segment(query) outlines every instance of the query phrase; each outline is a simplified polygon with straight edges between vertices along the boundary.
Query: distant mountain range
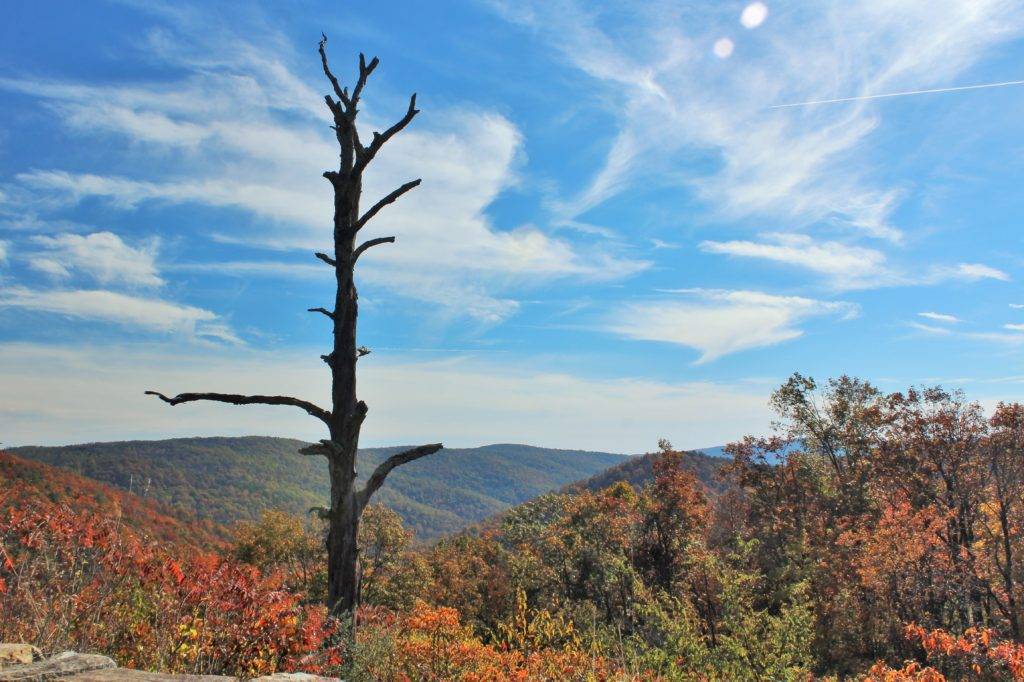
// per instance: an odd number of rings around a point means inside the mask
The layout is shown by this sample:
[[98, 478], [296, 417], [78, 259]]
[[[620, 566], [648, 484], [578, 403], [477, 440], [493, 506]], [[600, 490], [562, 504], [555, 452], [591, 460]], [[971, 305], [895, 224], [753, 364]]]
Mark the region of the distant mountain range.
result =
[[[57, 447], [28, 446], [9, 449], [16, 456], [56, 466], [221, 524], [256, 518], [269, 507], [303, 514], [311, 507], [324, 505], [328, 499], [329, 482], [324, 459], [297, 454], [306, 443], [291, 439], [252, 436], [233, 438], [194, 438], [83, 444]], [[430, 540], [459, 530], [535, 496], [590, 476], [630, 459], [622, 454], [542, 448], [511, 444], [497, 444], [468, 449], [448, 449], [395, 470], [375, 499], [398, 511], [419, 540]], [[380, 461], [403, 448], [368, 448], [360, 452], [360, 477], [366, 477]]]
[[[297, 454], [308, 443], [292, 439], [252, 436], [248, 437], [216, 437], [98, 443], [53, 447], [29, 446], [8, 449], [13, 455], [57, 467], [152, 501], [166, 515], [170, 509], [182, 510], [185, 520], [200, 519], [221, 526], [257, 518], [264, 509], [283, 509], [297, 514], [327, 503], [330, 483], [323, 458]], [[445, 449], [435, 455], [400, 467], [391, 473], [375, 500], [394, 508], [419, 540], [428, 541], [466, 528], [540, 494], [570, 486], [596, 489], [621, 480], [637, 485], [650, 478], [652, 455], [634, 456], [600, 452], [543, 448], [514, 444], [496, 444], [467, 449]], [[687, 465], [711, 490], [717, 487], [715, 475], [722, 461], [718, 447], [687, 455]], [[379, 463], [402, 447], [368, 448], [360, 451], [360, 478], [364, 478]]]

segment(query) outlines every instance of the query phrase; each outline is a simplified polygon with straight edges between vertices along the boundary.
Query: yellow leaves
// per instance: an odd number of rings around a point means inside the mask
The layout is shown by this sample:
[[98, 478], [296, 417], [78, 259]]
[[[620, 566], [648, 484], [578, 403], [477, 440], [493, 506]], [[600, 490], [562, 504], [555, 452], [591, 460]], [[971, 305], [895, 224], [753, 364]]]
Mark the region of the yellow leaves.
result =
[[537, 610], [528, 608], [525, 591], [517, 588], [513, 611], [509, 620], [498, 624], [498, 634], [497, 641], [510, 649], [527, 653], [551, 649], [578, 651], [582, 648], [580, 639], [575, 631], [573, 622], [559, 614], [554, 615], [546, 609]]

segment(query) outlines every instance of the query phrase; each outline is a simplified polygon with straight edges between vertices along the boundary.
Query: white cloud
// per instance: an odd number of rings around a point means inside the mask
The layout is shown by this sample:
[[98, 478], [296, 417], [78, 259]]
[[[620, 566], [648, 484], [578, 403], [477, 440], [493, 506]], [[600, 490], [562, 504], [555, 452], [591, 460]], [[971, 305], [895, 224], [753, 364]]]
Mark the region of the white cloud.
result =
[[928, 325], [916, 322], [907, 322], [908, 326], [919, 331], [932, 335], [939, 336], [947, 336], [953, 333], [950, 329], [943, 327], [939, 327], [932, 325]]
[[[507, 19], [529, 26], [575, 67], [605, 87], [609, 96], [602, 99], [621, 123], [604, 163], [588, 187], [564, 204], [569, 211], [582, 212], [635, 185], [680, 178], [714, 209], [728, 218], [767, 214], [803, 227], [828, 222], [874, 237], [900, 242], [903, 232], [890, 220], [902, 188], [881, 186], [871, 176], [872, 155], [866, 143], [881, 121], [878, 107], [870, 103], [798, 109], [768, 109], [777, 103], [948, 85], [998, 45], [1022, 35], [1024, 20], [1016, 0], [858, 0], [804, 4], [774, 18], [771, 31], [747, 34], [752, 49], [723, 62], [709, 62], [704, 48], [734, 24], [733, 6], [725, 2], [710, 8], [684, 3], [646, 3], [625, 17], [611, 2], [497, 2]], [[680, 155], [694, 149], [716, 153], [719, 162], [706, 171], [679, 172]]]
[[208, 338], [236, 343], [240, 342], [212, 311], [153, 298], [145, 298], [104, 290], [57, 290], [43, 291], [14, 286], [0, 290], [0, 308], [14, 308], [53, 313], [79, 319], [112, 323], [125, 327], [154, 332], [176, 334], [189, 338], [201, 339]]
[[1010, 281], [1010, 277], [1007, 273], [992, 267], [983, 264], [971, 263], [961, 263], [950, 271], [951, 276], [970, 281], [975, 281], [985, 279], [993, 279], [1001, 281]]
[[1020, 331], [1024, 332], [1024, 324], [1005, 324], [1004, 327], [1005, 329], [1013, 331]]
[[805, 234], [767, 233], [760, 236], [761, 240], [704, 241], [699, 246], [703, 252], [747, 258], [756, 258], [803, 268], [827, 277], [831, 286], [837, 290], [865, 289], [901, 285], [931, 285], [954, 280], [974, 282], [984, 279], [1009, 280], [1009, 276], [1000, 270], [981, 264], [960, 264], [953, 266], [938, 265], [909, 272], [889, 263], [885, 254], [878, 250], [835, 241], [817, 241]]
[[651, 238], [650, 242], [653, 248], [661, 250], [662, 249], [677, 249], [681, 248], [680, 245], [655, 238]]
[[997, 344], [1010, 347], [1018, 347], [1024, 345], [1024, 334], [1018, 332], [1014, 330], [1010, 332], [980, 332], [964, 334], [965, 338]]
[[919, 312], [918, 316], [938, 322], [949, 323], [958, 323], [963, 321], [961, 319], [953, 315], [934, 312]]
[[158, 276], [155, 261], [158, 243], [155, 239], [136, 247], [128, 246], [118, 235], [106, 231], [83, 235], [66, 233], [53, 236], [37, 236], [33, 240], [47, 255], [33, 257], [29, 263], [33, 268], [56, 276], [67, 277], [73, 270], [84, 273], [102, 285], [121, 284], [129, 286], [151, 287], [163, 285], [163, 280]]
[[632, 339], [667, 342], [693, 348], [701, 353], [697, 363], [702, 364], [731, 353], [773, 345], [799, 337], [804, 333], [797, 325], [806, 318], [835, 314], [847, 318], [857, 315], [857, 306], [842, 302], [829, 302], [793, 296], [778, 296], [755, 291], [741, 291], [693, 289], [677, 291], [690, 300], [667, 299], [623, 305], [608, 317], [604, 329]]
[[728, 59], [733, 53], [735, 46], [732, 40], [728, 38], [721, 38], [716, 40], [713, 46], [713, 51], [715, 55], [721, 59]]
[[752, 29], [761, 25], [766, 19], [768, 15], [768, 7], [762, 2], [753, 2], [745, 7], [741, 14], [740, 21], [745, 28]]
[[[636, 378], [591, 379], [539, 368], [538, 361], [501, 363], [461, 355], [442, 361], [422, 361], [377, 350], [360, 369], [360, 392], [371, 408], [362, 432], [364, 446], [442, 441], [451, 448], [498, 442], [523, 442], [538, 445], [632, 453], [652, 450], [659, 437], [667, 437], [680, 447], [701, 447], [726, 442], [746, 433], [767, 431], [771, 420], [767, 400], [772, 384], [697, 382], [674, 383]], [[172, 408], [142, 393], [148, 389], [172, 393], [195, 390], [294, 395], [328, 405], [330, 381], [316, 350], [266, 353], [234, 348], [230, 353], [164, 344], [153, 346], [74, 347], [8, 343], [0, 345], [0, 415], [6, 444], [61, 443], [179, 436], [267, 434], [311, 439], [324, 437], [317, 422], [299, 411], [283, 407], [238, 407], [215, 404], [192, 404]]]
[[[255, 227], [220, 234], [221, 238], [281, 249], [324, 249], [330, 242], [333, 205], [329, 186], [319, 175], [338, 161], [336, 143], [330, 135], [320, 92], [327, 82], [309, 85], [299, 80], [272, 51], [232, 38], [232, 50], [208, 43], [190, 51], [188, 38], [177, 43], [156, 45], [154, 54], [187, 74], [181, 81], [123, 86], [0, 79], [0, 87], [30, 94], [49, 102], [69, 128], [84, 135], [112, 134], [162, 154], [158, 171], [136, 178], [41, 168], [17, 175], [20, 186], [72, 204], [89, 197], [103, 197], [117, 207], [128, 211], [144, 204], [197, 204], [242, 210], [260, 219]], [[451, 312], [490, 321], [504, 319], [518, 307], [512, 293], [557, 278], [608, 280], [627, 277], [648, 267], [650, 263], [622, 256], [614, 239], [581, 246], [530, 225], [499, 231], [487, 215], [488, 206], [516, 180], [524, 142], [518, 128], [500, 114], [466, 108], [440, 109], [422, 101], [423, 113], [408, 129], [391, 141], [371, 166], [364, 183], [364, 209], [410, 178], [423, 177], [423, 185], [383, 211], [366, 229], [367, 235], [395, 234], [397, 245], [372, 250], [360, 264], [367, 281], [410, 297], [435, 303]], [[372, 125], [389, 125], [393, 106], [384, 107], [379, 71], [367, 90], [362, 132], [368, 138]], [[445, 294], [437, 294], [438, 273], [444, 271]], [[303, 55], [303, 65], [316, 58], [313, 49]], [[275, 115], [283, 109], [292, 116]]]
[[6, 262], [8, 257], [9, 249], [9, 242], [4, 240], [0, 240], [0, 265]]
[[30, 268], [36, 271], [55, 279], [65, 279], [71, 277], [71, 272], [62, 264], [53, 257], [29, 257], [27, 261]]
[[878, 250], [854, 246], [834, 241], [816, 242], [808, 235], [772, 233], [763, 235], [764, 241], [759, 242], [743, 240], [721, 242], [715, 241], [705, 241], [700, 244], [700, 249], [705, 252], [739, 257], [758, 258], [805, 268], [828, 277], [837, 288], [847, 289], [866, 288], [880, 285], [890, 279], [885, 255]]

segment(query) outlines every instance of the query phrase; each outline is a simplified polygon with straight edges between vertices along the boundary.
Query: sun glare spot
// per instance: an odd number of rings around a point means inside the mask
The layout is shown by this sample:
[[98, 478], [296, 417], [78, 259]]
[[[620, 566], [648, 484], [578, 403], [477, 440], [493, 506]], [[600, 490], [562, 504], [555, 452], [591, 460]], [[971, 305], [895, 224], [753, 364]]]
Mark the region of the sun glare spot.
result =
[[721, 38], [714, 43], [713, 50], [714, 54], [721, 59], [725, 59], [731, 56], [734, 50], [734, 42], [728, 38]]
[[751, 29], [758, 27], [764, 22], [768, 14], [768, 7], [762, 2], [753, 2], [745, 7], [741, 15], [740, 20], [741, 24], [746, 28]]

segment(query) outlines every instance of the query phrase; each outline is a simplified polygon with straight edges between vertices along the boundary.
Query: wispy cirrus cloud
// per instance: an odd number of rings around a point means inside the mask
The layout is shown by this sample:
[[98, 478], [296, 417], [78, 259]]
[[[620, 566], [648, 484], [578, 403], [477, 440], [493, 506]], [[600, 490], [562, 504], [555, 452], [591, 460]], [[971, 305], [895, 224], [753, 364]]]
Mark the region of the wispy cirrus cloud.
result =
[[[332, 204], [329, 186], [319, 178], [322, 171], [337, 163], [336, 142], [330, 137], [318, 83], [306, 83], [289, 69], [290, 49], [279, 40], [266, 41], [276, 52], [231, 36], [229, 51], [208, 36], [208, 28], [182, 15], [176, 42], [157, 34], [150, 37], [150, 56], [185, 72], [179, 82], [135, 83], [130, 85], [0, 79], [0, 87], [37, 97], [57, 113], [66, 127], [82, 135], [108, 134], [161, 153], [161, 163], [150, 172], [130, 177], [94, 172], [72, 172], [58, 168], [29, 170], [16, 176], [18, 185], [68, 205], [98, 197], [128, 212], [146, 205], [196, 204], [238, 210], [260, 219], [257, 227], [238, 231], [222, 228], [220, 238], [275, 249], [322, 249], [330, 241]], [[622, 253], [617, 242], [606, 240], [585, 245], [559, 238], [532, 224], [498, 230], [487, 215], [488, 206], [517, 180], [524, 139], [517, 127], [501, 114], [468, 107], [434, 108], [425, 100], [421, 117], [378, 156], [363, 185], [368, 204], [411, 178], [422, 177], [425, 184], [379, 215], [366, 232], [397, 235], [396, 248], [375, 250], [363, 265], [367, 281], [405, 296], [434, 303], [451, 312], [493, 322], [507, 318], [519, 307], [513, 291], [555, 279], [609, 280], [626, 278], [649, 267], [649, 263]], [[371, 108], [363, 113], [364, 136], [388, 119], [387, 106], [368, 91]], [[288, 271], [268, 267], [265, 271], [283, 277]]]
[[982, 264], [972, 263], [962, 263], [950, 268], [941, 268], [940, 272], [970, 281], [974, 281], [986, 279], [992, 279], [1002, 281], [1011, 281], [1010, 275], [1003, 271], [993, 267]]
[[[852, 232], [895, 242], [903, 240], [902, 230], [891, 218], [904, 190], [879, 184], [869, 176], [871, 157], [862, 150], [881, 120], [879, 110], [864, 100], [828, 107], [769, 109], [772, 104], [949, 85], [994, 47], [1022, 35], [1024, 19], [1015, 0], [855, 0], [790, 7], [763, 17], [758, 29], [735, 34], [741, 18], [735, 5], [720, 3], [711, 8], [667, 2], [646, 3], [627, 17], [608, 3], [556, 2], [498, 2], [492, 3], [509, 20], [526, 27], [608, 93], [603, 99], [619, 124], [604, 163], [586, 188], [563, 202], [569, 214], [580, 214], [636, 184], [677, 178], [725, 217], [770, 216], [801, 226], [824, 222], [841, 225]], [[676, 165], [680, 152], [693, 149], [713, 151], [719, 161], [710, 170], [679, 173]], [[711, 52], [717, 38], [730, 37], [736, 52], [727, 60], [714, 59]]]
[[954, 315], [934, 312], [919, 312], [917, 316], [938, 322], [955, 324], [963, 321]]
[[733, 290], [685, 289], [676, 292], [680, 297], [627, 304], [618, 307], [603, 325], [604, 330], [632, 339], [670, 343], [696, 349], [700, 354], [696, 364], [703, 364], [729, 354], [745, 350], [770, 346], [800, 337], [804, 333], [798, 324], [811, 317], [830, 316], [848, 319], [859, 314], [858, 306], [844, 302], [823, 301], [795, 296], [781, 296], [755, 291]]
[[705, 253], [762, 260], [804, 269], [825, 277], [831, 287], [838, 290], [868, 289], [893, 286], [928, 285], [951, 281], [975, 282], [987, 279], [1009, 281], [1011, 276], [1001, 270], [980, 263], [961, 263], [953, 265], [934, 265], [912, 272], [891, 263], [885, 253], [879, 250], [837, 241], [817, 241], [807, 234], [782, 233], [768, 233], [759, 236], [759, 240], [703, 241], [698, 246]]
[[891, 275], [885, 254], [875, 249], [866, 248], [835, 241], [815, 242], [809, 235], [777, 233], [762, 235], [762, 241], [741, 240], [700, 242], [699, 248], [704, 252], [743, 258], [760, 259], [803, 268], [827, 277], [836, 288], [846, 289], [869, 288], [889, 279]]
[[12, 308], [51, 313], [83, 320], [113, 323], [126, 328], [176, 335], [191, 339], [235, 343], [242, 343], [214, 312], [195, 307], [178, 304], [157, 298], [142, 297], [106, 290], [36, 290], [13, 285], [0, 291], [0, 308]]
[[909, 321], [906, 326], [929, 335], [938, 336], [949, 336], [953, 334], [952, 330], [946, 327], [941, 327], [922, 323], [914, 321]]

